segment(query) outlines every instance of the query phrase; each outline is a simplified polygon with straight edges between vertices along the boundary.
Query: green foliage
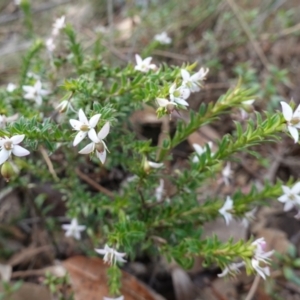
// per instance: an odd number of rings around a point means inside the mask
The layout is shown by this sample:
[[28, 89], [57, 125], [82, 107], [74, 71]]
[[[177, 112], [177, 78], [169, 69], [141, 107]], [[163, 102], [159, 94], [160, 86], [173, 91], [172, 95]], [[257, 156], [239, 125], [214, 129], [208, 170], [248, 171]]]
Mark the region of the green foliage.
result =
[[[66, 54], [64, 58], [52, 54], [50, 61], [42, 60], [43, 42], [37, 40], [24, 56], [20, 76], [20, 85], [14, 92], [0, 91], [0, 113], [7, 115], [19, 114], [19, 118], [0, 129], [0, 137], [25, 134], [24, 146], [31, 151], [31, 157], [14, 160], [21, 173], [11, 184], [25, 188], [34, 182], [51, 182], [54, 187], [63, 194], [70, 218], [76, 218], [84, 223], [93, 246], [107, 244], [123, 251], [132, 259], [142, 252], [147, 252], [153, 255], [163, 254], [170, 260], [174, 259], [184, 267], [191, 267], [195, 256], [203, 256], [205, 267], [215, 264], [224, 269], [232, 262], [243, 259], [249, 274], [254, 271], [250, 264], [255, 250], [250, 241], [243, 241], [222, 243], [217, 236], [202, 238], [203, 224], [220, 217], [220, 210], [224, 204], [224, 196], [207, 196], [202, 202], [198, 189], [217, 176], [224, 162], [236, 159], [238, 154], [247, 152], [256, 155], [253, 147], [268, 142], [279, 142], [285, 121], [280, 112], [255, 113], [255, 118], [249, 119], [247, 123], [235, 122], [235, 129], [216, 142], [217, 150], [213, 151], [208, 145], [204, 146], [205, 151], [197, 156], [199, 162], [188, 161], [186, 167], [173, 172], [167, 166], [173, 158], [172, 150], [204, 125], [211, 124], [236, 109], [247, 109], [245, 101], [254, 99], [258, 91], [257, 86], [248, 87], [257, 79], [251, 70], [244, 74], [242, 69], [235, 70], [240, 76], [245, 75], [245, 85], [240, 81], [216, 101], [201, 104], [198, 110], [189, 110], [189, 116], [175, 123], [176, 129], [174, 135], [164, 131], [166, 137], [158, 146], [151, 140], [138, 140], [129, 118], [133, 113], [148, 106], [158, 108], [158, 116], [167, 120], [175, 115], [157, 107], [156, 98], [169, 98], [169, 87], [175, 82], [179, 87], [183, 81], [180, 68], [193, 73], [196, 65], [170, 66], [164, 64], [155, 71], [139, 72], [130, 63], [123, 67], [112, 67], [97, 55], [89, 56], [84, 50], [71, 25], [67, 25], [63, 31], [66, 42], [63, 46]], [[111, 129], [105, 140], [108, 148], [105, 166], [95, 155], [95, 151], [104, 146], [102, 140], [94, 144], [90, 159], [77, 152], [86, 146], [85, 141], [79, 144], [78, 149], [71, 146], [76, 134], [70, 124], [70, 119], [77, 120], [79, 108], [83, 110], [89, 120], [98, 113], [102, 115], [95, 127], [97, 133], [109, 122]], [[241, 219], [256, 206], [268, 205], [266, 200], [279, 198], [282, 184], [279, 180], [274, 184], [267, 182], [259, 191], [254, 185], [248, 194], [237, 191], [232, 195], [234, 208], [231, 212], [233, 218]], [[96, 184], [97, 193], [77, 177], [85, 168], [95, 174], [109, 174], [118, 171], [133, 177], [118, 185], [111, 191]], [[38, 105], [37, 101], [24, 99], [23, 86], [35, 84], [37, 80], [27, 76], [34, 68], [43, 82], [47, 79], [51, 81], [51, 93], [44, 94], [42, 104]], [[119, 294], [121, 270], [114, 264], [109, 270], [108, 275], [111, 294]], [[161, 178], [169, 182], [175, 191], [167, 197], [164, 193], [160, 200], [155, 194]], [[45, 282], [54, 293], [61, 282], [48, 274]], [[217, 1], [212, 1], [200, 18], [204, 18], [213, 13]], [[273, 69], [278, 80], [285, 80], [286, 72]], [[67, 104], [61, 115], [56, 108], [58, 102]], [[151, 161], [164, 163], [160, 168], [151, 167]], [[285, 269], [285, 276], [291, 278], [290, 269]], [[36, 199], [37, 205], [45, 200], [41, 196]], [[84, 250], [90, 254], [92, 248]], [[182, 107], [178, 106], [179, 116]], [[188, 26], [187, 30], [194, 29]]]

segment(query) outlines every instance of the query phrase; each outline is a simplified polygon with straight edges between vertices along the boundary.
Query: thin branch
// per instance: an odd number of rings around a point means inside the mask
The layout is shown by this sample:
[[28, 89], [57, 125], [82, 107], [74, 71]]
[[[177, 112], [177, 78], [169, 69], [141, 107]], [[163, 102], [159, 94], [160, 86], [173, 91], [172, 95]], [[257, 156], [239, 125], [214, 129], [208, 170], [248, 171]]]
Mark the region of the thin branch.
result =
[[256, 291], [257, 291], [260, 280], [260, 275], [256, 275], [256, 276], [249, 291], [247, 296], [246, 296], [245, 300], [252, 300], [255, 295]]
[[59, 179], [55, 171], [52, 163], [47, 153], [47, 152], [43, 146], [41, 146], [40, 145], [39, 150], [41, 153], [48, 167], [48, 169], [50, 173], [53, 177], [55, 181], [59, 181]]
[[101, 192], [109, 197], [113, 199], [114, 197], [114, 193], [113, 193], [107, 189], [96, 182], [88, 176], [79, 170], [79, 168], [76, 168], [75, 170], [77, 175], [83, 180], [93, 187], [97, 190]]

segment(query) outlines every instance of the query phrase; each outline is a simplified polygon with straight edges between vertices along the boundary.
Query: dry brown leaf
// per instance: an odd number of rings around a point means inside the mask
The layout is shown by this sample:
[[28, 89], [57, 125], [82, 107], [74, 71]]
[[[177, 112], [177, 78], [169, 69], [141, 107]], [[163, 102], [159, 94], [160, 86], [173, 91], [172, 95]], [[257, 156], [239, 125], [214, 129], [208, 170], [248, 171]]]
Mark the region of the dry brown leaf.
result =
[[[17, 291], [10, 295], [1, 299], [5, 300], [52, 300], [51, 294], [48, 289], [44, 286], [32, 283], [26, 282], [22, 284], [22, 285]], [[3, 293], [3, 288], [1, 284], [0, 286], [0, 295], [2, 291]]]
[[[108, 290], [106, 273], [108, 266], [99, 258], [89, 258], [82, 256], [75, 256], [63, 262], [64, 266], [67, 270], [70, 276], [71, 282], [74, 292], [75, 300], [101, 300], [105, 297], [109, 297], [109, 290]], [[131, 275], [123, 271], [122, 272], [122, 285], [121, 292], [126, 300], [162, 300], [165, 299], [155, 293]]]
[[17, 253], [10, 258], [8, 262], [8, 264], [14, 267], [15, 266], [21, 264], [28, 263], [33, 259], [31, 258], [41, 253], [43, 253], [49, 251], [53, 251], [53, 247], [49, 245], [45, 245], [45, 246], [38, 247], [34, 246], [30, 246]]

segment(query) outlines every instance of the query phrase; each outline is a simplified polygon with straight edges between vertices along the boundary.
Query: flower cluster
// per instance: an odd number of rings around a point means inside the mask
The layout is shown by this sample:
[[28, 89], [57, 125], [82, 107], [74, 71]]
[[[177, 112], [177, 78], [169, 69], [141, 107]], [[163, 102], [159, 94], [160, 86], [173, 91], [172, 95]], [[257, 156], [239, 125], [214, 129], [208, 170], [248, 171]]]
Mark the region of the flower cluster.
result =
[[101, 255], [104, 255], [103, 259], [105, 263], [109, 263], [107, 264], [112, 265], [116, 264], [116, 262], [120, 262], [122, 263], [127, 261], [122, 257], [126, 256], [126, 253], [117, 252], [115, 249], [110, 247], [106, 244], [104, 248], [105, 249], [95, 249], [95, 251]]
[[42, 84], [40, 80], [37, 80], [33, 86], [26, 85], [22, 87], [25, 93], [24, 98], [29, 100], [33, 100], [37, 103], [36, 104], [40, 106], [41, 105], [43, 100], [42, 97], [47, 95], [50, 93], [49, 91], [42, 88]]
[[[199, 161], [199, 157], [201, 157], [206, 151], [207, 150], [206, 146], [203, 146], [203, 147], [197, 144], [193, 144], [193, 147], [196, 153], [192, 160], [193, 163], [198, 163]], [[207, 145], [209, 149], [212, 149], [213, 144], [212, 142], [208, 142]], [[213, 153], [210, 154], [213, 155]]]
[[154, 64], [151, 64], [152, 57], [148, 57], [143, 60], [140, 56], [141, 55], [135, 54], [136, 62], [135, 70], [142, 71], [140, 72], [146, 73], [151, 70], [156, 70], [157, 68], [158, 67]]
[[192, 75], [185, 69], [181, 69], [182, 83], [181, 85], [177, 87], [176, 83], [173, 83], [169, 89], [169, 96], [170, 100], [163, 98], [157, 98], [158, 105], [162, 108], [168, 113], [172, 113], [175, 108], [179, 105], [183, 107], [189, 106], [188, 102], [186, 101], [189, 97], [191, 93], [200, 91], [201, 84], [209, 70], [207, 69], [201, 68], [198, 72]]
[[[270, 257], [273, 255], [274, 251], [270, 251], [266, 252], [266, 243], [264, 238], [259, 238], [251, 244], [251, 248], [252, 252], [250, 259], [251, 259], [251, 264], [254, 270], [264, 279], [266, 279], [266, 277], [270, 275], [270, 270], [268, 266], [270, 262]], [[225, 268], [224, 269], [221, 274], [217, 275], [220, 277], [223, 277], [229, 274], [229, 275], [233, 275], [233, 276], [240, 272], [240, 269], [248, 264], [244, 261], [241, 262], [237, 263], [233, 263], [229, 265]]]
[[285, 119], [287, 123], [287, 128], [289, 132], [293, 138], [295, 143], [297, 143], [299, 139], [299, 134], [298, 129], [300, 129], [300, 104], [295, 111], [294, 113], [292, 109], [287, 103], [283, 102], [280, 102], [282, 107], [282, 112]]
[[[234, 207], [234, 203], [230, 196], [227, 196], [224, 205], [218, 210], [220, 214], [224, 217], [226, 225], [229, 225], [233, 218]], [[250, 226], [249, 225], [249, 221], [252, 221], [254, 218], [254, 216], [256, 209], [255, 207], [254, 209], [248, 212], [246, 212], [244, 217], [242, 220], [242, 225], [246, 227]]]
[[278, 201], [284, 203], [284, 211], [290, 211], [292, 208], [297, 207], [300, 211], [300, 182], [298, 182], [291, 188], [287, 186], [282, 185], [282, 189], [284, 193], [284, 194], [278, 198]]
[[52, 27], [53, 27], [52, 29], [51, 36], [47, 39], [45, 43], [47, 50], [51, 53], [55, 50], [56, 46], [55, 44], [55, 40], [58, 36], [62, 28], [63, 29], [65, 26], [65, 16], [59, 17], [61, 18], [56, 19]]
[[154, 36], [154, 40], [158, 42], [163, 45], [166, 45], [171, 44], [172, 40], [165, 31], [161, 33]]
[[70, 119], [70, 123], [73, 128], [78, 132], [73, 142], [73, 146], [77, 146], [87, 135], [92, 142], [83, 148], [79, 153], [82, 154], [89, 154], [96, 151], [96, 155], [104, 165], [106, 158], [106, 154], [108, 150], [104, 140], [108, 134], [110, 130], [110, 126], [108, 122], [101, 129], [97, 135], [95, 128], [102, 114], [97, 114], [92, 117], [89, 121], [82, 109], [79, 109], [78, 116], [80, 120]]

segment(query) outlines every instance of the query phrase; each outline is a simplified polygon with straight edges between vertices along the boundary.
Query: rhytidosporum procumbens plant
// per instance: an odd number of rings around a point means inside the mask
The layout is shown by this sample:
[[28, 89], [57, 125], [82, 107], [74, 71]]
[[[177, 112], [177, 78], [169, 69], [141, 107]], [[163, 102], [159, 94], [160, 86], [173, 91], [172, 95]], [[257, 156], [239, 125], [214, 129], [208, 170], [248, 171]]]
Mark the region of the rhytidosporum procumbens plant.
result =
[[[34, 182], [52, 182], [53, 186], [64, 194], [71, 223], [61, 225], [67, 236], [79, 239], [84, 235], [92, 239], [95, 249], [85, 247], [86, 252], [97, 251], [111, 267], [109, 271], [110, 297], [121, 297], [119, 281], [120, 275], [118, 264], [134, 258], [140, 251], [146, 251], [153, 256], [163, 255], [185, 267], [192, 266], [194, 257], [201, 256], [206, 266], [217, 265], [222, 269], [220, 276], [236, 274], [243, 266], [249, 274], [257, 273], [265, 279], [269, 274], [269, 267], [272, 251], [266, 252], [264, 237], [255, 240], [221, 243], [217, 235], [202, 239], [202, 230], [204, 223], [224, 216], [224, 224], [228, 224], [235, 218], [247, 226], [249, 219], [253, 218], [255, 209], [265, 204], [268, 199], [277, 199], [285, 204], [284, 210], [300, 207], [300, 184], [288, 187], [279, 182], [273, 184], [266, 182], [262, 189], [253, 188], [247, 195], [238, 190], [233, 194], [199, 201], [198, 188], [221, 173], [224, 184], [229, 185], [233, 175], [229, 162], [240, 152], [253, 153], [250, 147], [269, 142], [278, 142], [287, 128], [297, 143], [300, 124], [300, 113], [298, 108], [294, 113], [289, 104], [282, 102], [283, 113], [279, 110], [272, 114], [255, 112], [252, 106], [255, 95], [238, 85], [217, 100], [208, 104], [202, 103], [198, 111], [190, 110], [187, 100], [192, 93], [199, 93], [209, 70], [187, 63], [181, 66], [156, 65], [151, 62], [151, 58], [142, 58], [137, 54], [134, 62], [122, 67], [115, 67], [103, 61], [98, 42], [93, 54], [85, 54], [72, 27], [65, 24], [63, 17], [56, 21], [50, 37], [44, 41], [37, 39], [24, 56], [19, 81], [1, 90], [0, 101], [0, 156], [1, 172], [11, 185], [27, 187]], [[172, 157], [172, 149], [185, 140], [202, 126], [213, 123], [220, 116], [238, 108], [243, 116], [243, 123], [235, 122], [236, 131], [205, 145], [194, 145], [195, 151], [188, 159], [188, 168], [174, 171], [169, 167]], [[130, 115], [146, 105], [157, 108], [157, 118], [163, 118], [164, 122], [175, 121], [176, 130], [173, 136], [165, 132], [166, 138], [158, 145], [153, 145], [150, 140], [139, 140], [131, 129]], [[126, 182], [113, 190], [102, 189], [98, 192], [91, 192], [86, 184], [78, 178], [78, 172], [88, 163], [94, 167], [94, 173], [104, 168], [107, 173], [118, 167], [128, 175]], [[166, 181], [171, 182], [175, 192], [167, 194], [165, 188]], [[190, 116], [188, 121], [183, 121], [180, 114], [188, 109]]]

